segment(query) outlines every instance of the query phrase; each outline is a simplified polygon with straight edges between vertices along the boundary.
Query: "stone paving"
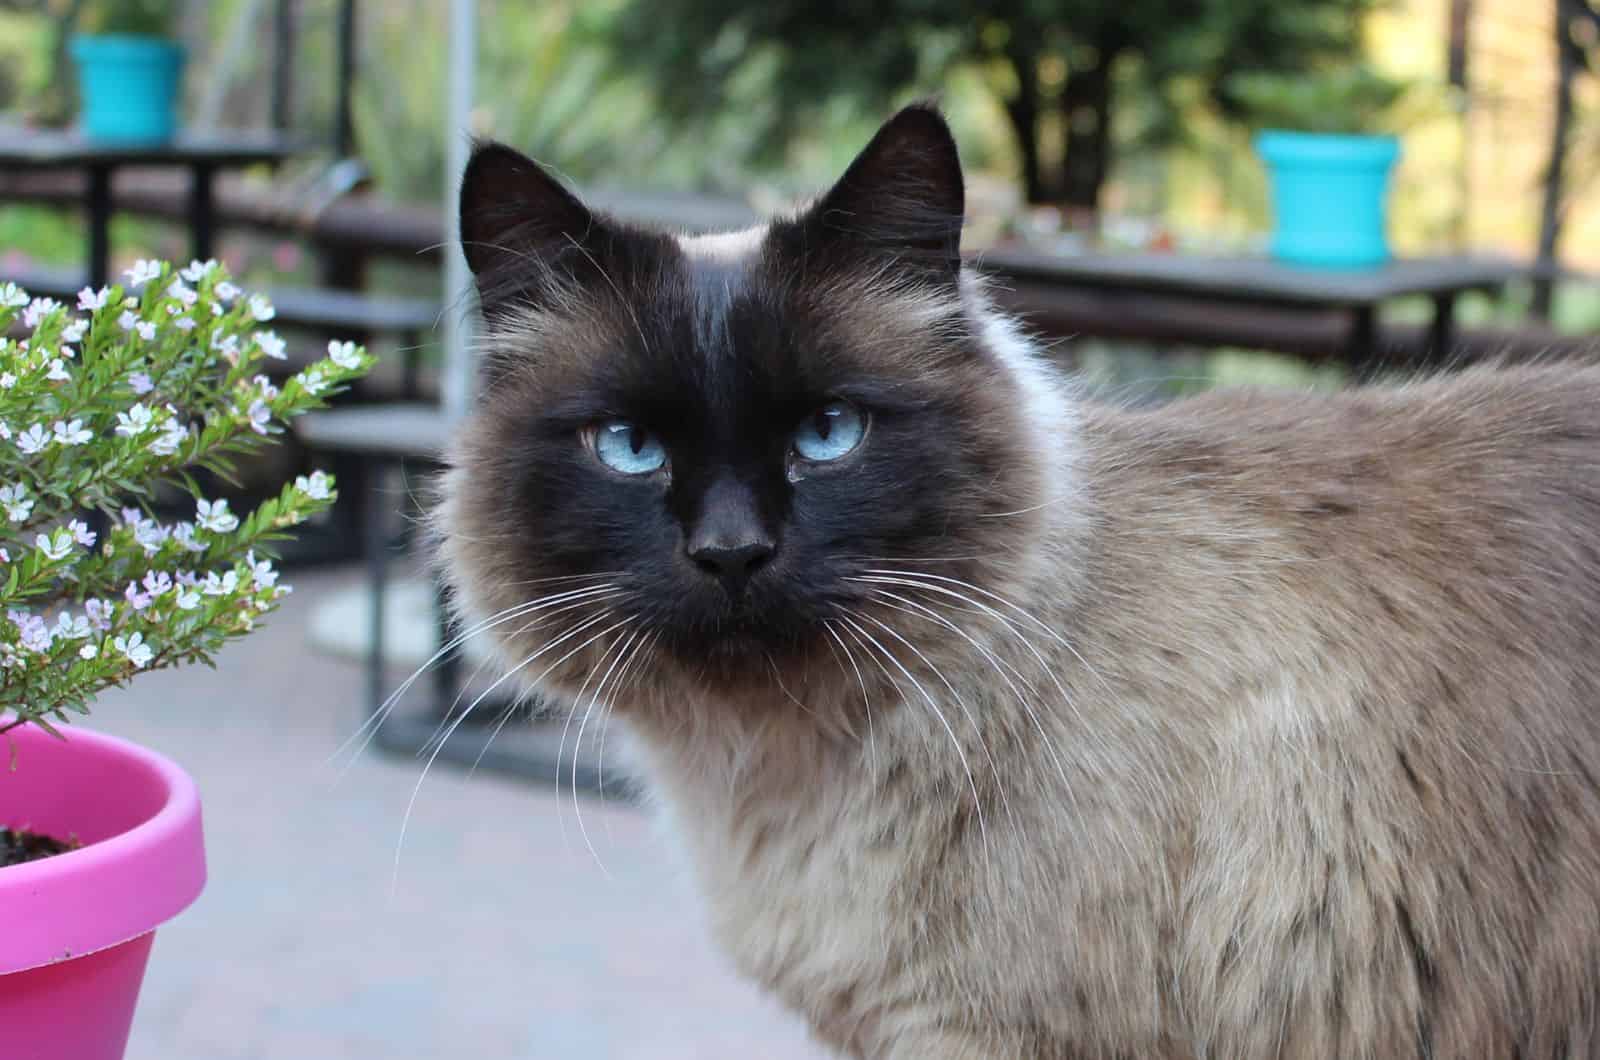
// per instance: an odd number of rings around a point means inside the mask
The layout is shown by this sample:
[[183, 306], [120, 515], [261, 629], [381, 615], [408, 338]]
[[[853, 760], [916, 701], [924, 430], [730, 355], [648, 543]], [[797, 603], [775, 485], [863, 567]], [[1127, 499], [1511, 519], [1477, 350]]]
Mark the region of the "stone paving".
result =
[[199, 667], [149, 677], [98, 702], [92, 725], [156, 747], [186, 766], [202, 788], [211, 880], [200, 901], [158, 935], [127, 1060], [822, 1060], [826, 1055], [790, 1016], [733, 977], [707, 943], [672, 853], [641, 810], [579, 796], [594, 855], [586, 848], [576, 822], [572, 795], [443, 767], [431, 771], [419, 792], [396, 870], [394, 852], [422, 763], [366, 754], [345, 770], [329, 759], [360, 721], [358, 667], [309, 650], [304, 629], [317, 599], [357, 577], [344, 572], [293, 577], [297, 590], [268, 628], [226, 650], [216, 672]]

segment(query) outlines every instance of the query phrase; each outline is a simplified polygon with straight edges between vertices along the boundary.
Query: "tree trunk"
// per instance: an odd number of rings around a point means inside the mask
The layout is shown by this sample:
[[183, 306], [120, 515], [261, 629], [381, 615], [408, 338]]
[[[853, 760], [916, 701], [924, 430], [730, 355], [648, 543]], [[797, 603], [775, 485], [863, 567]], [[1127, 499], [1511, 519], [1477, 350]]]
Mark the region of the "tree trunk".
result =
[[1098, 209], [1101, 190], [1108, 174], [1110, 161], [1111, 69], [1116, 53], [1102, 49], [1094, 65], [1072, 70], [1068, 77], [1063, 95], [1062, 110], [1065, 126], [1063, 143], [1061, 203], [1071, 209], [1092, 213]]
[[1006, 103], [1006, 111], [1013, 127], [1020, 157], [1026, 203], [1037, 204], [1047, 201], [1049, 194], [1042, 171], [1038, 139], [1040, 111], [1040, 89], [1038, 77], [1038, 53], [1026, 48], [1014, 47], [1007, 50], [1007, 57], [1014, 69], [1018, 87], [1017, 95]]
[[1551, 313], [1555, 280], [1558, 270], [1557, 250], [1562, 224], [1562, 201], [1564, 197], [1564, 163], [1570, 139], [1574, 105], [1573, 86], [1582, 57], [1572, 36], [1576, 5], [1573, 0], [1555, 0], [1555, 39], [1558, 63], [1554, 116], [1541, 212], [1536, 271], [1530, 312], [1538, 319], [1548, 321]]

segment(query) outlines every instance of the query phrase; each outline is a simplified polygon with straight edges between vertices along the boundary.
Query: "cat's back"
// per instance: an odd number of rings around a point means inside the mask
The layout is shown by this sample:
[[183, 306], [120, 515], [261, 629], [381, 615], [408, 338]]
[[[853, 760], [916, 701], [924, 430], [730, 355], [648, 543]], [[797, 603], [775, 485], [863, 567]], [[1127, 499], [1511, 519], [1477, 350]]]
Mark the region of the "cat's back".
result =
[[1079, 627], [1120, 679], [1194, 723], [1190, 745], [1202, 746], [1182, 839], [1178, 934], [1187, 938], [1182, 1009], [1203, 1015], [1191, 1031], [1217, 1055], [1584, 1056], [1600, 1050], [1600, 769], [1600, 367], [1553, 365], [1479, 369], [1436, 379], [1329, 394], [1219, 392], [1145, 411], [1094, 411], [1087, 421], [1086, 491], [1099, 523], [1098, 590]]
[[1321, 393], [1252, 389], [1220, 390], [1146, 410], [1094, 409], [1084, 427], [1091, 504], [1102, 521], [1111, 559], [1150, 561], [1149, 542], [1163, 533], [1213, 545], [1230, 538], [1239, 541], [1241, 566], [1316, 560], [1303, 574], [1313, 583], [1320, 569], [1330, 590], [1353, 574], [1471, 585], [1506, 578], [1521, 586], [1600, 582], [1600, 365], [1552, 364], [1540, 366], [1488, 367], [1408, 383]]

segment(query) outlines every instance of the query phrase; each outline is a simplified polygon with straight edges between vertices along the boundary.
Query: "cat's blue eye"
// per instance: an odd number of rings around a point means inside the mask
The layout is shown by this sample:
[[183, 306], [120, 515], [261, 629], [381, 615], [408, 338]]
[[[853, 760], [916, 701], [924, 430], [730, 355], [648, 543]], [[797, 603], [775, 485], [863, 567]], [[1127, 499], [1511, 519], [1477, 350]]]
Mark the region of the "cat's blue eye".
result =
[[866, 431], [866, 416], [860, 409], [845, 401], [832, 401], [820, 407], [806, 417], [797, 427], [793, 436], [793, 446], [796, 453], [805, 460], [821, 463], [840, 459], [859, 445]]
[[600, 423], [594, 430], [592, 445], [596, 457], [610, 468], [628, 475], [642, 475], [661, 470], [667, 463], [667, 454], [664, 446], [656, 436], [643, 428], [624, 420], [611, 420]]

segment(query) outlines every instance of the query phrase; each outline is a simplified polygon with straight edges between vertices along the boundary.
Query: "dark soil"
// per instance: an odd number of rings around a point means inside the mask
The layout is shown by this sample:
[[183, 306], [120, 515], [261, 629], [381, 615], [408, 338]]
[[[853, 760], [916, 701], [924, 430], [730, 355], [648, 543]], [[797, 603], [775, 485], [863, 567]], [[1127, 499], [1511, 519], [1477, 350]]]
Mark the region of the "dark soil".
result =
[[64, 841], [22, 829], [0, 828], [0, 868], [41, 859], [70, 851], [81, 845], [76, 841]]

